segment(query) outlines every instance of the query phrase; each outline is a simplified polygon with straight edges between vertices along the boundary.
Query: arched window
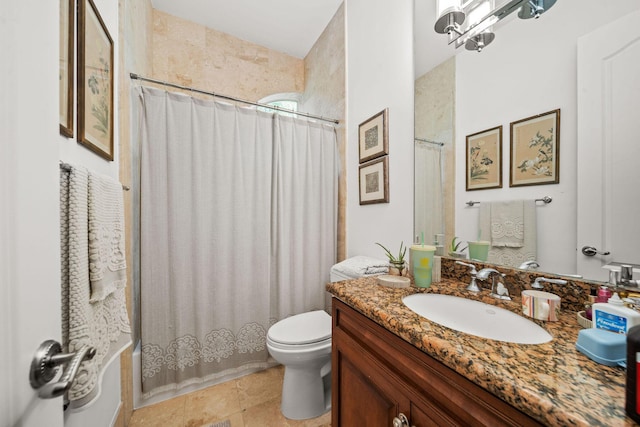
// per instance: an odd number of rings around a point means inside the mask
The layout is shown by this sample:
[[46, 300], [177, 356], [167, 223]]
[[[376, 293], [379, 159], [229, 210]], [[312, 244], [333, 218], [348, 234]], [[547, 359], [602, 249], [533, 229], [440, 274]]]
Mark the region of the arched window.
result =
[[[278, 93], [276, 94], [270, 95], [259, 100], [258, 103], [266, 105], [269, 105], [293, 111], [298, 111], [298, 104], [301, 94], [299, 93]], [[274, 111], [281, 115], [296, 117], [296, 114], [282, 111], [274, 110], [262, 107], [258, 107], [259, 110], [270, 112]]]

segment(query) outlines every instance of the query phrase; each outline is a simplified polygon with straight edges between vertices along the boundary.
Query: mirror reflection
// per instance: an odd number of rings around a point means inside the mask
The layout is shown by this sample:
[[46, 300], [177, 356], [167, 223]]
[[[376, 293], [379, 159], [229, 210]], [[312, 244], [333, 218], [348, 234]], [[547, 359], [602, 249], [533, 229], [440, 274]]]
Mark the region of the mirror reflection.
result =
[[[640, 71], [640, 36], [626, 34], [625, 48], [614, 50], [610, 73], [604, 76], [594, 75], [588, 70], [607, 68], [589, 63], [586, 52], [605, 51], [620, 42], [616, 31], [610, 31], [607, 38], [599, 36], [599, 30], [640, 11], [640, 4], [633, 0], [624, 0], [605, 7], [595, 0], [557, 2], [554, 7], [538, 19], [506, 19], [494, 26], [495, 40], [480, 53], [452, 46], [433, 28], [439, 14], [434, 1], [415, 0], [415, 222], [415, 234], [418, 239], [424, 233], [425, 243], [433, 243], [436, 234], [444, 234], [444, 252], [450, 252], [453, 238], [463, 242], [458, 251], [472, 242], [489, 238], [480, 230], [481, 206], [501, 202], [523, 201], [535, 205], [534, 264], [527, 267], [558, 274], [581, 275], [588, 279], [607, 281], [608, 274], [605, 265], [625, 263], [640, 264], [640, 228], [630, 216], [640, 217], [640, 198], [632, 196], [640, 176], [639, 168], [630, 163], [638, 149], [621, 141], [637, 141], [640, 125], [623, 111], [639, 111], [640, 86], [625, 69]], [[560, 122], [557, 131], [559, 183], [511, 187], [511, 124], [552, 110], [560, 110]], [[502, 187], [468, 192], [465, 185], [467, 148], [465, 137], [498, 126], [502, 126], [502, 158], [498, 161], [502, 175]], [[613, 87], [613, 105], [607, 105], [602, 98], [585, 103], [593, 88], [607, 85]], [[611, 255], [585, 256], [580, 249], [586, 245]], [[502, 262], [514, 267], [525, 267], [521, 258]], [[591, 131], [588, 126], [601, 121], [604, 127]], [[534, 202], [545, 197], [552, 198], [552, 203]], [[626, 176], [617, 170], [631, 170]], [[593, 181], [593, 175], [599, 176], [599, 183]], [[480, 202], [469, 207], [468, 201]], [[619, 204], [626, 209], [614, 209]]]

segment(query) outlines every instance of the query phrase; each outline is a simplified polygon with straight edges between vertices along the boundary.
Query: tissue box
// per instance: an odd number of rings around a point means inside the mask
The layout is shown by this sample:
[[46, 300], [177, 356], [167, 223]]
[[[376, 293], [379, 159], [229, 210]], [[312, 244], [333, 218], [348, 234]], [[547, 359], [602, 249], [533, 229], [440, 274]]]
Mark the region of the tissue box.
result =
[[626, 335], [613, 332], [601, 329], [592, 328], [590, 329], [584, 329], [579, 331], [576, 347], [579, 351], [598, 363], [610, 366], [626, 366]]

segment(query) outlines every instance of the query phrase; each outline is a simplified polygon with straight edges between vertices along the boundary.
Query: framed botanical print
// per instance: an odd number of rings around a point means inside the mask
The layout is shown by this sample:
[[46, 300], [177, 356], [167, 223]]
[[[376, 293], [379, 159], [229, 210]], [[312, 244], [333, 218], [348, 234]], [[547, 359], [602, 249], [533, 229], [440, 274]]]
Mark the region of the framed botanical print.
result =
[[498, 188], [502, 188], [502, 126], [496, 127], [472, 134], [466, 137], [466, 191]]
[[60, 42], [59, 50], [60, 54], [59, 63], [59, 112], [60, 134], [73, 139], [74, 132], [74, 53], [75, 0], [59, 0], [60, 4]]
[[113, 160], [114, 154], [113, 114], [114, 90], [114, 49], [111, 37], [95, 5], [92, 0], [78, 0], [78, 75], [78, 142], [108, 160]]
[[510, 123], [511, 145], [510, 174], [510, 187], [533, 185], [554, 184], [559, 183], [560, 165], [559, 161], [560, 109], [550, 111]]
[[388, 109], [385, 109], [365, 121], [359, 125], [359, 163], [363, 163], [389, 153], [388, 148]]
[[388, 167], [388, 156], [384, 157], [359, 166], [359, 183], [360, 205], [379, 203], [389, 203]]

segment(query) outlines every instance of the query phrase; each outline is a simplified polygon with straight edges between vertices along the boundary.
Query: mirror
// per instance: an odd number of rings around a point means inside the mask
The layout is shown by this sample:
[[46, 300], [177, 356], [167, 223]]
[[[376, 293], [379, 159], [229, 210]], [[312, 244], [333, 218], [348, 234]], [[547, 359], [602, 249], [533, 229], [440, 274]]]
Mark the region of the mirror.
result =
[[[480, 53], [455, 48], [432, 29], [437, 17], [435, 2], [428, 0], [415, 0], [415, 138], [442, 143], [442, 202], [431, 196], [437, 183], [418, 150], [426, 143], [416, 141], [414, 230], [417, 237], [425, 232], [425, 243], [432, 243], [437, 230], [444, 235], [445, 250], [455, 235], [464, 242], [478, 238], [479, 205], [467, 206], [468, 201], [488, 202], [506, 200], [532, 200], [550, 196], [552, 203], [536, 203], [537, 243], [537, 260], [540, 265], [539, 270], [559, 274], [579, 274], [576, 260], [579, 237], [576, 227], [579, 213], [576, 207], [578, 180], [577, 152], [579, 148], [577, 132], [577, 47], [578, 39], [640, 7], [636, 0], [622, 0], [609, 7], [596, 0], [584, 0], [580, 2], [557, 2], [554, 7], [537, 20], [506, 19], [494, 28], [495, 40]], [[559, 140], [560, 178], [557, 184], [510, 187], [510, 124], [519, 120], [556, 109], [561, 109]], [[466, 136], [502, 125], [502, 188], [468, 191], [465, 186], [466, 156]], [[427, 220], [437, 224], [426, 225]], [[438, 224], [439, 212], [443, 212]]]

